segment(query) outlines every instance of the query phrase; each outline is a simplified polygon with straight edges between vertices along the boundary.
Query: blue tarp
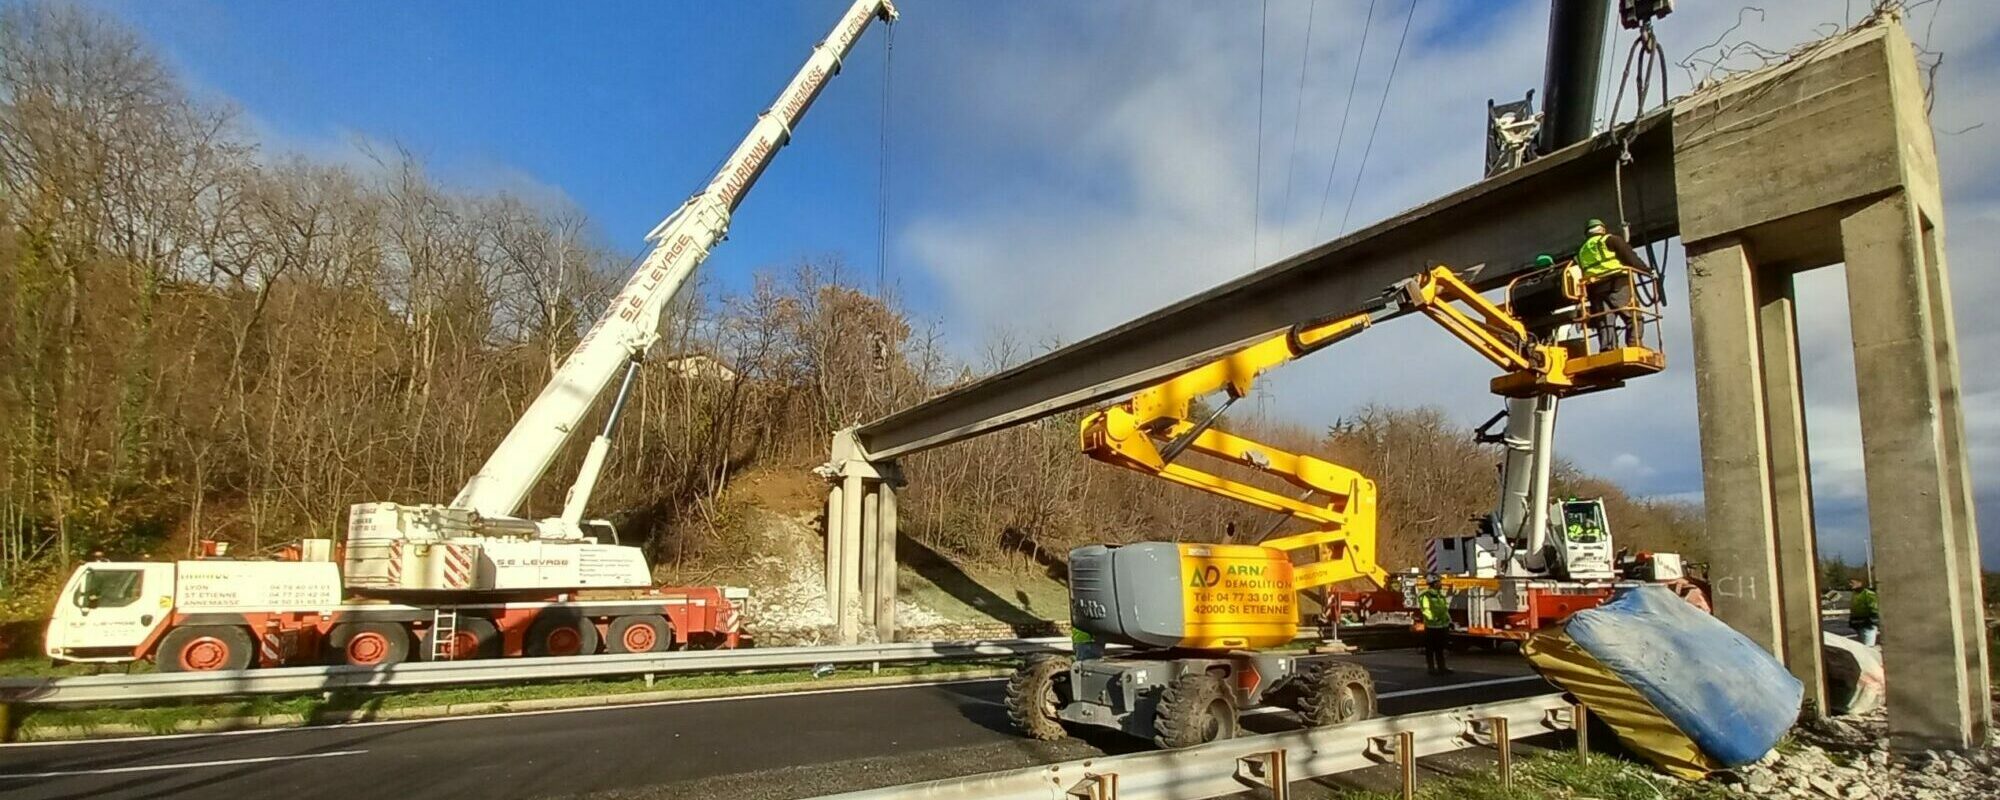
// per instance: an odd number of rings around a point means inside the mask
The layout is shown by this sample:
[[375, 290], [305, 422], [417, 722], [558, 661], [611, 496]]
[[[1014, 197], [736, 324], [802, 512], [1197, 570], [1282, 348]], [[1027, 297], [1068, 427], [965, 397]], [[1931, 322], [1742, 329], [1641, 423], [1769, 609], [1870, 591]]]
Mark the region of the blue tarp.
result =
[[[1634, 728], [1660, 730], [1659, 722], [1667, 722], [1699, 750], [1708, 768], [1740, 766], [1764, 756], [1797, 720], [1804, 687], [1775, 658], [1715, 618], [1701, 612], [1664, 587], [1648, 586], [1624, 591], [1607, 604], [1572, 615], [1560, 628], [1543, 632], [1530, 642], [1529, 657], [1561, 686], [1566, 678], [1596, 687], [1563, 686], [1590, 703], [1581, 688], [1613, 689], [1619, 683], [1644, 703], [1612, 703]], [[1578, 666], [1597, 674], [1578, 681]], [[1592, 709], [1614, 723], [1605, 710]], [[1568, 665], [1556, 664], [1567, 652]], [[1642, 719], [1655, 712], [1661, 719]]]

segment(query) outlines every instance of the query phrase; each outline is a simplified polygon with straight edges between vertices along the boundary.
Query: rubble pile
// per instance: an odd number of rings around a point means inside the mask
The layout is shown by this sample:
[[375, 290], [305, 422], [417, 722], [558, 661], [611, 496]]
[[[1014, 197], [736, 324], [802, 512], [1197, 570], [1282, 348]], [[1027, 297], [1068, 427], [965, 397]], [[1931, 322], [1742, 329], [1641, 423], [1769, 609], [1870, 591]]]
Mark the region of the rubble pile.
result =
[[1966, 754], [1938, 751], [1907, 755], [1892, 755], [1887, 748], [1886, 715], [1879, 708], [1869, 714], [1807, 722], [1795, 728], [1791, 738], [1760, 761], [1736, 770], [1728, 779], [1734, 794], [1757, 797], [1852, 800], [1935, 800], [2000, 797], [2000, 750], [1992, 747]]

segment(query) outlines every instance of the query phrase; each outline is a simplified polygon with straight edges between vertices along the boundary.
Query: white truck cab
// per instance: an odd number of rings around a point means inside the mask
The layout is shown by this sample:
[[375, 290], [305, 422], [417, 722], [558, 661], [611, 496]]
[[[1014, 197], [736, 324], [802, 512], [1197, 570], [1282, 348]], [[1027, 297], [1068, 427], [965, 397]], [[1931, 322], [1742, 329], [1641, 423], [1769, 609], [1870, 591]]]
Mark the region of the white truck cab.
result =
[[49, 657], [66, 661], [97, 662], [130, 661], [139, 649], [165, 627], [173, 613], [175, 590], [175, 564], [154, 562], [94, 562], [78, 567], [62, 591], [45, 634], [45, 651]]

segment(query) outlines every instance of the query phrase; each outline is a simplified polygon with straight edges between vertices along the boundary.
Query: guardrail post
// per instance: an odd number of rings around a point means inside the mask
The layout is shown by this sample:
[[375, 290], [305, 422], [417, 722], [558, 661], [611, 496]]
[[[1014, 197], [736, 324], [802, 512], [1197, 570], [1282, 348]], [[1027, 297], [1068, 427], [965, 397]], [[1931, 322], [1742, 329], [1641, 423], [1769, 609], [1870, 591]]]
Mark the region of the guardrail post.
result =
[[1083, 779], [1066, 791], [1065, 796], [1071, 800], [1117, 800], [1117, 777], [1116, 773], [1094, 774], [1087, 773]]
[[1511, 789], [1511, 742], [1508, 726], [1508, 719], [1504, 716], [1494, 716], [1478, 719], [1468, 720], [1463, 738], [1476, 745], [1492, 745], [1495, 749], [1501, 785], [1503, 789]]
[[1392, 756], [1400, 772], [1402, 788], [1402, 797], [1406, 800], [1415, 800], [1415, 762], [1414, 731], [1403, 731], [1369, 738], [1369, 747], [1371, 757], [1387, 761], [1380, 756]]
[[1238, 758], [1237, 764], [1237, 779], [1251, 786], [1262, 786], [1270, 789], [1272, 800], [1289, 800], [1289, 781], [1287, 771], [1286, 750], [1280, 749]]

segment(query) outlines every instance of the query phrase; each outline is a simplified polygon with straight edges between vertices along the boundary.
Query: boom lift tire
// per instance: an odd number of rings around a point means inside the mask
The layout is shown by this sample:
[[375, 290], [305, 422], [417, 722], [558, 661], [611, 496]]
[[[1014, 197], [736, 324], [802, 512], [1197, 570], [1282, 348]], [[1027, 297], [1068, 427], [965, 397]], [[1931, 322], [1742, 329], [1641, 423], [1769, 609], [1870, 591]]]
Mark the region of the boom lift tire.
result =
[[581, 614], [569, 609], [553, 608], [543, 611], [529, 628], [522, 648], [526, 655], [535, 657], [591, 655], [597, 652], [600, 637], [594, 624]]
[[1029, 659], [1009, 680], [1006, 692], [1006, 704], [1009, 719], [1017, 730], [1032, 739], [1050, 741], [1063, 738], [1068, 734], [1059, 721], [1058, 710], [1073, 700], [1070, 682], [1071, 658], [1066, 656], [1037, 656]]
[[[457, 620], [452, 652], [444, 660], [464, 660], [494, 658], [500, 655], [500, 639], [497, 628], [492, 621], [481, 617], [464, 616]], [[427, 630], [420, 638], [423, 660], [437, 660], [430, 640], [432, 632]]]
[[246, 628], [228, 625], [200, 625], [177, 628], [167, 633], [160, 646], [156, 659], [159, 672], [231, 671], [250, 667], [254, 653], [253, 639]]
[[1240, 731], [1237, 704], [1233, 693], [1221, 678], [1204, 673], [1185, 673], [1174, 679], [1160, 694], [1155, 714], [1154, 727], [1156, 745], [1167, 749], [1182, 748], [1235, 737]]
[[631, 615], [614, 618], [607, 631], [606, 651], [612, 653], [633, 653], [664, 652], [672, 647], [674, 640], [673, 631], [669, 621], [660, 615]]
[[408, 630], [399, 624], [378, 622], [342, 623], [333, 627], [328, 637], [336, 663], [358, 666], [386, 666], [400, 663], [408, 659], [411, 645], [411, 636]]
[[1292, 703], [1307, 726], [1327, 727], [1373, 718], [1376, 713], [1376, 695], [1371, 675], [1358, 664], [1346, 662], [1331, 662], [1305, 672], [1296, 679], [1297, 691]]

